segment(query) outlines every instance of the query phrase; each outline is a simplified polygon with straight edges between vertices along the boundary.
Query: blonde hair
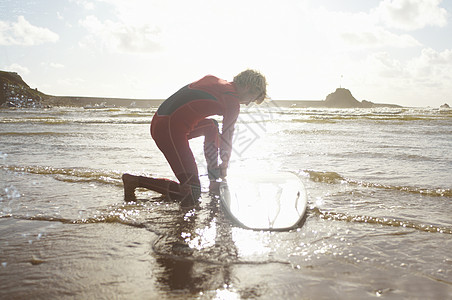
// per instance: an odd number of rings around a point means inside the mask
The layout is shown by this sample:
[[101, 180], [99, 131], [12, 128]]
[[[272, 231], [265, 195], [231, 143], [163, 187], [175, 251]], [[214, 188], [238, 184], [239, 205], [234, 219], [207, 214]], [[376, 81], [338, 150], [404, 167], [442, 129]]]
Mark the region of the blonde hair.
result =
[[267, 96], [266, 92], [266, 88], [267, 84], [265, 76], [259, 72], [251, 69], [247, 69], [234, 77], [233, 81], [235, 84], [245, 88], [249, 88], [251, 92], [255, 92], [260, 94], [255, 101], [257, 104], [261, 104]]

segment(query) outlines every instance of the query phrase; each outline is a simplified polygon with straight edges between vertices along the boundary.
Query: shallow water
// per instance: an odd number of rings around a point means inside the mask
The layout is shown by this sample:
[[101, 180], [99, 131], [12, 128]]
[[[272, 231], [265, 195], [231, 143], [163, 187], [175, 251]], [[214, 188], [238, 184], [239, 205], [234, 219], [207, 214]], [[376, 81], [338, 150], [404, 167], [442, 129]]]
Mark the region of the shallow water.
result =
[[[61, 298], [182, 299], [191, 298], [212, 299], [281, 299], [359, 299], [376, 297], [390, 299], [444, 299], [452, 297], [452, 158], [452, 111], [446, 110], [411, 108], [389, 109], [290, 109], [268, 105], [261, 107], [244, 108], [237, 124], [231, 168], [257, 172], [291, 171], [299, 175], [308, 190], [308, 215], [303, 227], [287, 232], [267, 232], [244, 230], [232, 224], [223, 213], [216, 198], [207, 195], [207, 176], [202, 176], [204, 191], [199, 210], [182, 211], [177, 203], [167, 203], [157, 193], [139, 190], [137, 203], [125, 203], [122, 198], [121, 174], [125, 172], [172, 178], [171, 171], [149, 135], [149, 124], [155, 109], [105, 109], [55, 108], [44, 110], [0, 109], [0, 298]], [[202, 151], [202, 138], [191, 141], [201, 174], [206, 173]]]

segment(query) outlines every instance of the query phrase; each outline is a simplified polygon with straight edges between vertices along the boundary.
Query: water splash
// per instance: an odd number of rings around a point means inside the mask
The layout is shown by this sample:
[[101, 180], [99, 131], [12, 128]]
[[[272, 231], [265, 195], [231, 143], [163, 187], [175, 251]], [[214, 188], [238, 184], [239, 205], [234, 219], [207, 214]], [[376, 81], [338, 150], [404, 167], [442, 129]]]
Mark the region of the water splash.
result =
[[4, 160], [2, 161], [5, 162], [7, 158], [8, 154], [1, 151], [0, 152], [0, 160]]
[[21, 196], [20, 192], [14, 187], [14, 186], [10, 185], [4, 188], [3, 189], [2, 193], [0, 196], [0, 211], [1, 215], [7, 215], [12, 213], [15, 208], [16, 202], [16, 200], [20, 198]]
[[342, 183], [346, 182], [345, 178], [344, 178], [339, 174], [335, 172], [313, 171], [315, 170], [304, 170], [306, 171], [302, 171], [309, 176], [310, 180], [317, 182], [329, 183], [331, 184]]

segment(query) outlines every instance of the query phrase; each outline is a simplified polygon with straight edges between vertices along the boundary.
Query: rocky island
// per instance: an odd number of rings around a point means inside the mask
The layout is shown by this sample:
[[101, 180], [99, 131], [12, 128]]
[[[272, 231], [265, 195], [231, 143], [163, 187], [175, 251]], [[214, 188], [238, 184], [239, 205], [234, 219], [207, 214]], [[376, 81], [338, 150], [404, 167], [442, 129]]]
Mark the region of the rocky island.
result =
[[336, 91], [328, 95], [325, 100], [324, 103], [326, 107], [341, 108], [361, 108], [386, 107], [400, 107], [399, 105], [389, 104], [377, 104], [366, 100], [360, 101], [356, 100], [348, 89], [342, 88], [337, 88]]
[[391, 107], [393, 108], [402, 106], [392, 104], [386, 104], [376, 103], [369, 101], [365, 100], [361, 101], [361, 102], [354, 98], [349, 89], [341, 88], [337, 88], [335, 92], [331, 93], [327, 96], [325, 100], [309, 101], [302, 100], [292, 101], [279, 101], [278, 104], [283, 102], [287, 103], [283, 106], [287, 106], [287, 104], [292, 107], [301, 108], [315, 107], [322, 108], [363, 108], [386, 107]]
[[[91, 97], [61, 96], [54, 96], [45, 94], [35, 89], [30, 88], [23, 80], [20, 75], [14, 72], [10, 72], [0, 71], [0, 107], [33, 107], [37, 108], [41, 107], [58, 106], [95, 107], [138, 107], [143, 107], [158, 106], [164, 99], [137, 99], [115, 98]], [[328, 95], [325, 100], [316, 101], [290, 100], [274, 100], [277, 105], [283, 107], [292, 107], [301, 108], [314, 107], [337, 108], [362, 108], [385, 107], [400, 107], [399, 105], [389, 104], [379, 104], [364, 100], [361, 102], [355, 99], [349, 90], [344, 88], [337, 88], [336, 91]]]

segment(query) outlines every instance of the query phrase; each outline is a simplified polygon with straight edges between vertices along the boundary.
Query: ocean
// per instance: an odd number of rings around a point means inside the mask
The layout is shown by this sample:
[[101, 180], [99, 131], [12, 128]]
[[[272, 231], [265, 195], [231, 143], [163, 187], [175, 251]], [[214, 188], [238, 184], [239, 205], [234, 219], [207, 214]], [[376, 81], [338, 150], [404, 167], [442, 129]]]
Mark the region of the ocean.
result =
[[[124, 172], [174, 179], [169, 166], [149, 135], [149, 125], [156, 108], [113, 108], [91, 109], [60, 107], [44, 109], [0, 109], [0, 299], [374, 299], [452, 299], [452, 110], [428, 108], [333, 109], [283, 108], [269, 102], [261, 106], [243, 107], [236, 126], [231, 168], [251, 173], [285, 171], [297, 174], [305, 185], [308, 195], [307, 219], [301, 227], [287, 232], [252, 231], [238, 227], [224, 214], [218, 199], [207, 192], [208, 180], [202, 150], [202, 137], [190, 142], [199, 165], [203, 189], [200, 207], [194, 210], [182, 210], [177, 203], [169, 202], [153, 191], [137, 190], [137, 202], [124, 203], [121, 176]], [[179, 247], [182, 242], [190, 247]]]

